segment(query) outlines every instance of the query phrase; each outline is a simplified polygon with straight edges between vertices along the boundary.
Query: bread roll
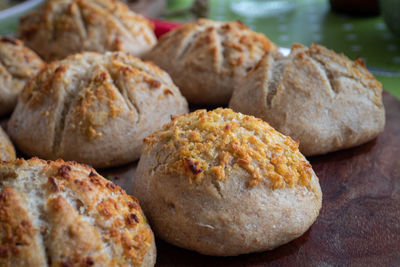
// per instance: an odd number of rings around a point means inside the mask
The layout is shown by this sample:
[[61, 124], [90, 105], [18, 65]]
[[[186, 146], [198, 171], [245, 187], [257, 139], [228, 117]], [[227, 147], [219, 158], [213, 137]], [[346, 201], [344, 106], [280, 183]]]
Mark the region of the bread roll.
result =
[[218, 109], [212, 111], [198, 110], [188, 115], [178, 117], [158, 131], [146, 138], [141, 157], [134, 180], [133, 189], [157, 235], [170, 243], [208, 255], [227, 256], [269, 250], [286, 243], [302, 235], [317, 218], [321, 205], [322, 195], [318, 179], [308, 162], [298, 150], [298, 144], [276, 131], [266, 123], [253, 117], [235, 113], [231, 109]]
[[237, 84], [251, 69], [260, 59], [266, 51], [275, 50], [276, 46], [263, 35], [252, 31], [240, 22], [220, 22], [204, 19], [200, 19], [195, 22], [186, 24], [162, 36], [156, 47], [144, 57], [149, 59], [168, 72], [183, 94], [190, 103], [212, 105], [225, 105], [229, 102], [233, 89]]
[[43, 61], [32, 51], [24, 46], [24, 44], [19, 40], [9, 37], [0, 37], [0, 116], [6, 115], [12, 112], [16, 104], [18, 95], [24, 86], [27, 80], [33, 77], [44, 65]]
[[358, 59], [353, 62], [342, 54], [337, 54], [315, 43], [308, 48], [299, 44], [295, 44], [287, 58], [273, 52], [266, 54], [256, 67], [241, 83], [235, 91], [230, 102], [230, 107], [236, 111], [259, 117], [271, 124], [274, 128], [300, 142], [300, 151], [307, 156], [322, 154], [359, 145], [373, 139], [384, 129], [385, 119], [385, 113], [382, 101], [382, 86], [367, 70], [362, 60]]
[[16, 153], [12, 143], [11, 142], [9, 138], [2, 128], [0, 126], [0, 161], [7, 161], [14, 160], [16, 157]]
[[47, 0], [41, 7], [25, 16], [21, 21], [18, 33], [28, 46], [34, 50], [47, 61], [58, 59], [62, 59], [69, 55], [84, 51], [92, 51], [102, 53], [109, 51], [125, 51], [135, 56], [139, 56], [148, 51], [155, 45], [157, 41], [153, 31], [153, 26], [150, 21], [140, 15], [133, 12], [124, 4], [118, 1], [112, 0]]
[[168, 74], [152, 64], [144, 62], [123, 52], [109, 52], [104, 55], [87, 52], [69, 57], [61, 61], [51, 63], [34, 79], [29, 82], [25, 88], [14, 112], [9, 122], [9, 134], [23, 153], [30, 156], [36, 156], [46, 159], [53, 159], [61, 158], [89, 164], [96, 167], [106, 167], [124, 164], [139, 159], [143, 138], [170, 120], [170, 116], [184, 113], [188, 111], [187, 103], [171, 80]]
[[120, 188], [97, 174], [95, 170], [80, 164], [58, 160], [54, 162], [35, 159], [27, 160], [19, 159], [8, 163], [0, 162], [0, 230], [1, 242], [0, 265], [5, 266], [25, 267], [60, 266], [154, 266], [156, 259], [156, 251], [153, 233], [136, 199], [128, 195]]

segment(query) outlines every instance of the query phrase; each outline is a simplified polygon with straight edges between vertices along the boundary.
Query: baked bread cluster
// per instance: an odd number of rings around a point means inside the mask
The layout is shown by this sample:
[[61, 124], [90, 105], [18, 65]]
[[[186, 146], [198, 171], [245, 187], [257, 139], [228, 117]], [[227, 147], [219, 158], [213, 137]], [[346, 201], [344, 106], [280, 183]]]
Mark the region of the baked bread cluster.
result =
[[9, 122], [9, 134], [21, 151], [28, 156], [36, 156], [46, 159], [54, 159], [61, 158], [89, 164], [95, 167], [106, 167], [119, 165], [139, 159], [143, 138], [169, 121], [171, 115], [183, 114], [188, 111], [187, 102], [181, 95], [178, 88], [174, 85], [168, 74], [152, 64], [144, 62], [123, 52], [109, 52], [103, 55], [87, 52], [68, 57], [64, 60], [51, 63], [37, 76], [29, 82], [22, 92], [21, 97]]
[[289, 57], [283, 57], [280, 53], [273, 52], [267, 53], [253, 70], [240, 84], [234, 92], [229, 106], [236, 111], [256, 116], [266, 121], [279, 131], [300, 142], [300, 151], [307, 156], [322, 154], [355, 146], [366, 142], [376, 137], [384, 129], [385, 121], [385, 113], [382, 101], [382, 86], [366, 68], [361, 58], [353, 61], [341, 54], [337, 54], [315, 43], [308, 48], [299, 44], [293, 44]]
[[14, 147], [9, 138], [2, 128], [0, 126], [0, 161], [10, 161], [15, 159], [16, 157], [16, 153]]
[[162, 36], [156, 47], [144, 57], [154, 62], [169, 73], [188, 101], [195, 104], [222, 105], [228, 104], [234, 88], [260, 59], [266, 51], [276, 50], [276, 46], [262, 34], [254, 32], [240, 22], [219, 22], [205, 19], [201, 19], [191, 23], [186, 24]]
[[25, 16], [21, 21], [18, 34], [23, 41], [47, 61], [58, 59], [62, 59], [69, 55], [84, 51], [92, 51], [102, 53], [109, 51], [125, 51], [135, 56], [139, 56], [148, 51], [155, 45], [157, 41], [153, 31], [153, 25], [144, 17], [131, 11], [126, 5], [121, 2], [114, 0], [47, 0], [41, 7]]
[[154, 266], [156, 258], [156, 251], [153, 233], [136, 199], [128, 195], [119, 187], [100, 176], [95, 170], [80, 164], [58, 160], [54, 162], [35, 159], [28, 160], [18, 159], [10, 163], [0, 162], [0, 236], [1, 242], [0, 265], [5, 266], [30, 266], [34, 267], [49, 266]]
[[0, 37], [0, 116], [6, 115], [12, 112], [17, 102], [18, 95], [27, 81], [34, 76], [44, 65], [43, 61], [32, 51], [24, 46], [24, 45], [21, 41], [11, 37]]
[[296, 238], [304, 233], [316, 219], [319, 213], [322, 195], [318, 179], [308, 162], [298, 149], [298, 143], [278, 132], [260, 119], [234, 112], [229, 109], [219, 108], [213, 111], [198, 110], [188, 115], [178, 116], [160, 130], [146, 138], [134, 181], [133, 190], [148, 218], [158, 236], [175, 245], [209, 255], [228, 256], [272, 249]]

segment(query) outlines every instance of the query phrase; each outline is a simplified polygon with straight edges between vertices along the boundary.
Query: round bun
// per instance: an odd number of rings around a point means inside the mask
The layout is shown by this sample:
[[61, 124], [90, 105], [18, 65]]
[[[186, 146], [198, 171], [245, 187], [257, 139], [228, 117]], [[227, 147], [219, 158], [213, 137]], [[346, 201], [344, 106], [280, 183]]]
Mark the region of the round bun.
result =
[[145, 143], [134, 181], [133, 190], [140, 202], [155, 232], [163, 239], [175, 245], [209, 255], [228, 256], [273, 249], [302, 235], [317, 218], [321, 205], [322, 195], [318, 180], [310, 165], [298, 149], [297, 143], [276, 131], [266, 123], [258, 119], [225, 109], [220, 108], [213, 111], [198, 110], [188, 115], [178, 117], [158, 131], [145, 139]]
[[385, 119], [385, 113], [382, 101], [382, 86], [367, 70], [361, 58], [353, 62], [343, 55], [335, 53], [317, 44], [313, 44], [308, 48], [299, 44], [295, 44], [287, 58], [273, 52], [266, 54], [256, 67], [241, 83], [234, 92], [229, 106], [236, 111], [262, 118], [279, 131], [300, 142], [300, 151], [307, 156], [322, 154], [355, 146], [366, 142], [376, 137], [384, 129]]
[[47, 61], [58, 59], [62, 59], [69, 55], [85, 51], [92, 51], [102, 53], [109, 51], [125, 51], [135, 56], [139, 56], [148, 51], [155, 45], [157, 41], [153, 31], [153, 25], [144, 17], [131, 11], [126, 5], [118, 1], [112, 0], [48, 0], [40, 7], [23, 18], [21, 21], [18, 34], [25, 42], [30, 47]]
[[9, 122], [9, 134], [21, 151], [27, 155], [53, 160], [59, 158], [76, 161], [89, 164], [95, 167], [105, 167], [119, 165], [139, 159], [143, 138], [169, 121], [172, 115], [182, 114], [188, 111], [187, 103], [171, 80], [167, 73], [150, 63], [146, 63], [123, 52], [109, 52], [104, 55], [88, 52], [68, 57], [64, 60], [51, 63], [37, 76], [29, 82], [22, 92], [21, 97]]
[[19, 40], [9, 37], [0, 37], [0, 116], [10, 114], [15, 106], [17, 101], [18, 95], [24, 86], [27, 80], [36, 75], [37, 73], [44, 65], [43, 61], [32, 51], [24, 46], [24, 44]]
[[54, 162], [35, 159], [28, 160], [19, 159], [8, 163], [0, 162], [0, 230], [1, 242], [0, 265], [7, 266], [154, 266], [156, 259], [156, 249], [153, 234], [136, 199], [128, 195], [120, 188], [97, 174], [95, 170], [80, 164], [58, 160]]
[[0, 161], [10, 161], [15, 159], [16, 157], [16, 153], [12, 143], [11, 142], [9, 138], [2, 128], [0, 126]]
[[200, 19], [193, 23], [186, 24], [162, 36], [156, 47], [144, 57], [154, 62], [169, 73], [183, 94], [190, 103], [199, 104], [224, 105], [228, 104], [234, 87], [260, 59], [265, 52], [276, 49], [275, 45], [270, 42], [264, 35], [252, 31], [240, 22], [220, 22], [204, 19]]

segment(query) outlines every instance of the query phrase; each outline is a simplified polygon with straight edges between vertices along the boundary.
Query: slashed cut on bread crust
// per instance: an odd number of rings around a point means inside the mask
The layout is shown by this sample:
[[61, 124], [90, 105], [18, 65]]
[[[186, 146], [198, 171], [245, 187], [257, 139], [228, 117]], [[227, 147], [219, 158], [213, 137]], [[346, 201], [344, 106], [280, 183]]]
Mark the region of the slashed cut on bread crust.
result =
[[152, 61], [169, 73], [189, 103], [209, 105], [227, 105], [236, 85], [257, 63], [265, 52], [278, 49], [267, 37], [262, 34], [254, 32], [249, 28], [238, 21], [230, 22], [221, 22], [204, 19], [200, 19], [192, 23], [188, 23], [163, 35], [154, 49], [144, 57]]
[[18, 159], [12, 162], [0, 164], [0, 265], [20, 267], [27, 266], [35, 267], [50, 266], [154, 266], [156, 254], [154, 236], [136, 199], [126, 194], [124, 190], [103, 178], [93, 169], [81, 164], [59, 160], [53, 162], [40, 160], [35, 158], [28, 160]]

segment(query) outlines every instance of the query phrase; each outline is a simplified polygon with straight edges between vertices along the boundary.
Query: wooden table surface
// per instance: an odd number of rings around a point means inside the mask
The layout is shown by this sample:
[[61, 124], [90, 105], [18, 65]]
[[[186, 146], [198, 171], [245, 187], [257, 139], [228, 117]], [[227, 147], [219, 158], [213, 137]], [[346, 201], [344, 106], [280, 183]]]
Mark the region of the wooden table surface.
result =
[[[324, 156], [313, 157], [309, 159], [319, 179], [323, 194], [323, 205], [320, 215], [309, 231], [299, 238], [272, 251], [231, 257], [210, 257], [179, 248], [157, 239], [157, 266], [324, 266], [400, 266], [400, 101], [385, 91], [383, 96], [386, 113], [386, 124], [384, 132], [373, 141], [355, 148], [328, 154]], [[127, 166], [99, 171], [103, 175], [123, 187], [129, 194], [132, 190], [131, 185], [134, 178], [136, 162]], [[0, 123], [5, 127], [5, 118]]]
[[[400, 101], [385, 91], [383, 96], [386, 112], [386, 124], [384, 132], [373, 141], [355, 148], [328, 154], [328, 155], [308, 158], [319, 178], [323, 194], [323, 205], [320, 215], [309, 231], [299, 238], [272, 251], [233, 257], [210, 257], [173, 246], [161, 240], [157, 240], [158, 255], [157, 260], [157, 266], [350, 266], [400, 266]], [[99, 171], [104, 175], [130, 192], [136, 164], [132, 164], [121, 168]]]

